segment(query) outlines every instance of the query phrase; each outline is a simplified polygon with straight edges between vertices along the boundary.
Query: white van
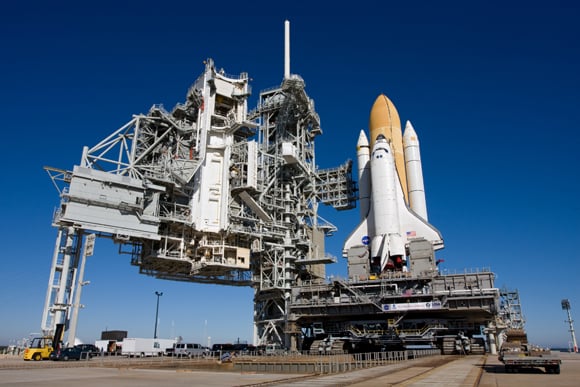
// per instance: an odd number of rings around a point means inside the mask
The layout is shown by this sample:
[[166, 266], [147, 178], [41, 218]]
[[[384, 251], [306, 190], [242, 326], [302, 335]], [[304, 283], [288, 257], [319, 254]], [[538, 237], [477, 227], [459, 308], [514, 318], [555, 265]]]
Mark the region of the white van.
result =
[[174, 346], [174, 351], [173, 355], [179, 357], [190, 357], [188, 358], [197, 357], [201, 357], [207, 355], [207, 351], [201, 344], [193, 343], [176, 343]]
[[265, 355], [272, 356], [278, 355], [282, 355], [286, 354], [286, 350], [277, 343], [273, 343], [275, 344], [267, 344], [265, 348]]

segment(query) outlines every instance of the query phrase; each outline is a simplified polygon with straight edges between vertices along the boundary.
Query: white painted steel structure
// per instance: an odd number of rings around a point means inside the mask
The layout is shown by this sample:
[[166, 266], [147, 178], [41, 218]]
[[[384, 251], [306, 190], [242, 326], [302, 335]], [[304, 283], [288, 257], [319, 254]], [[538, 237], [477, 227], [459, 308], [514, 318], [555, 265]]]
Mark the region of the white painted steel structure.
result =
[[170, 112], [160, 105], [153, 105], [147, 114], [134, 115], [129, 122], [92, 147], [84, 147], [80, 163], [70, 171], [45, 167], [62, 197], [52, 224], [59, 229], [54, 254], [42, 323], [43, 331], [51, 332], [57, 323], [68, 323], [72, 314], [83, 236], [90, 232], [113, 240], [121, 246], [120, 251], [131, 256], [131, 263], [139, 267], [141, 273], [163, 279], [255, 287], [255, 344], [277, 342], [287, 347], [294, 346], [300, 331], [288, 323], [287, 314], [290, 289], [297, 282], [324, 277], [324, 264], [336, 261], [324, 251], [324, 239], [337, 228], [317, 215], [320, 202], [341, 209], [354, 208], [355, 200], [350, 161], [336, 168], [318, 170], [316, 164], [314, 141], [322, 132], [313, 101], [306, 94], [304, 81], [297, 75], [287, 74], [280, 86], [261, 92], [257, 108], [248, 113], [247, 99], [251, 92], [248, 74], [228, 75], [207, 59], [204, 71], [188, 90], [185, 102], [177, 104]]

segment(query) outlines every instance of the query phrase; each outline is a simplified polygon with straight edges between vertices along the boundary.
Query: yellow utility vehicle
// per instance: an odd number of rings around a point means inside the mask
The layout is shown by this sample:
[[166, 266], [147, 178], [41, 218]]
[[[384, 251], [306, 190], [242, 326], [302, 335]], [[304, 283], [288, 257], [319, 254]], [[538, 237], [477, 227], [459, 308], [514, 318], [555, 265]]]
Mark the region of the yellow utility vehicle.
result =
[[53, 338], [44, 336], [45, 337], [34, 337], [30, 342], [29, 346], [25, 349], [24, 354], [24, 360], [34, 360], [36, 361], [49, 359], [50, 355], [53, 351]]
[[55, 332], [54, 336], [51, 337], [47, 335], [34, 337], [31, 339], [29, 344], [25, 350], [23, 358], [25, 360], [33, 360], [37, 361], [49, 359], [51, 354], [55, 349], [55, 346], [60, 346], [64, 330], [64, 324], [56, 324]]

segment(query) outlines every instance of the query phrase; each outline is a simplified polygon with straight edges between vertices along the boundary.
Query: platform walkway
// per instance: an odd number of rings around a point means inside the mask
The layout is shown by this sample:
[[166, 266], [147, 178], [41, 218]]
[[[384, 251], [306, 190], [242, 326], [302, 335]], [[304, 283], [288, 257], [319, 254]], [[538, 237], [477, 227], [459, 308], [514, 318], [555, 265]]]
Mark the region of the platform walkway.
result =
[[301, 381], [296, 380], [273, 384], [277, 387], [330, 387], [345, 386], [364, 387], [387, 386], [441, 386], [449, 387], [472, 386], [476, 385], [482, 370], [482, 366], [485, 356], [466, 356], [461, 358], [453, 357], [439, 357], [439, 359], [425, 359], [411, 360], [405, 363], [381, 366], [339, 374], [320, 376], [313, 378], [306, 378]]

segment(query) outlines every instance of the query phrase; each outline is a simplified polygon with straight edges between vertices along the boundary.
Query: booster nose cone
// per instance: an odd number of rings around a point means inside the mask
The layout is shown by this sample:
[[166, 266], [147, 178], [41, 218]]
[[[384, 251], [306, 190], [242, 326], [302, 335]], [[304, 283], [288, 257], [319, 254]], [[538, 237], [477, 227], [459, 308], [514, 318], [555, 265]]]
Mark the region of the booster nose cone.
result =
[[357, 148], [365, 147], [369, 147], [369, 142], [365, 133], [364, 130], [361, 130], [359, 136], [357, 143]]
[[403, 138], [403, 142], [415, 142], [415, 140], [418, 144], [418, 137], [414, 128], [409, 120], [407, 120], [406, 123]]

